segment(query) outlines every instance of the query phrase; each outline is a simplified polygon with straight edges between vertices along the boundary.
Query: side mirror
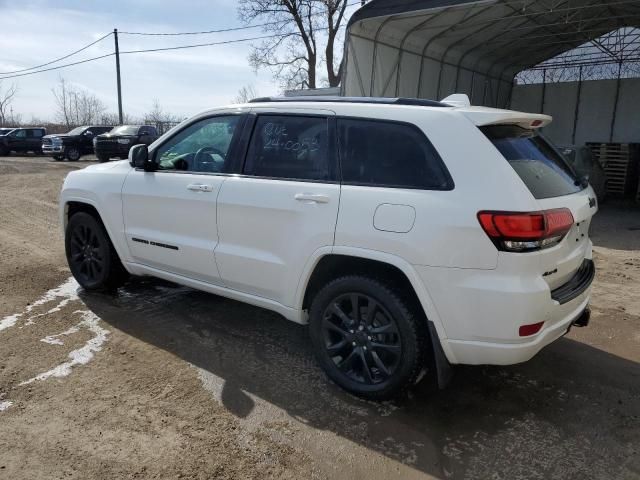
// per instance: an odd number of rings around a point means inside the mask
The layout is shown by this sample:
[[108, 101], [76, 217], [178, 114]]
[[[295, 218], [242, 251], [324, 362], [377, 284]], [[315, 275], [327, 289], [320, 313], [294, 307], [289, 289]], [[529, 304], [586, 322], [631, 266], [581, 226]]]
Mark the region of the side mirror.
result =
[[146, 171], [155, 171], [155, 165], [149, 158], [149, 154], [147, 145], [143, 144], [137, 144], [132, 147], [129, 151], [128, 157], [130, 165], [135, 168], [143, 169]]

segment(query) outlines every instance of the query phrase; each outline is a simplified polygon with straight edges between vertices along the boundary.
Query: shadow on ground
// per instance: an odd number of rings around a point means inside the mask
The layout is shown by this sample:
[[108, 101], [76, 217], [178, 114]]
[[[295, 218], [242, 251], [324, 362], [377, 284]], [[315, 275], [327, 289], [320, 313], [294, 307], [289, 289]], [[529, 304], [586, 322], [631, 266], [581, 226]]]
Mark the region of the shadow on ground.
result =
[[490, 367], [459, 367], [451, 384], [446, 391], [433, 392], [419, 385], [406, 399], [381, 405], [352, 398], [330, 383], [316, 365], [307, 340], [307, 328], [291, 323], [271, 312], [154, 279], [133, 282], [113, 296], [82, 294], [82, 301], [108, 324], [150, 344], [163, 349], [224, 380], [221, 399], [226, 409], [243, 418], [257, 406], [248, 393], [286, 411], [290, 416], [315, 429], [325, 430], [438, 478], [604, 478], [640, 478], [640, 365], [566, 338], [550, 346], [529, 363], [506, 368]]

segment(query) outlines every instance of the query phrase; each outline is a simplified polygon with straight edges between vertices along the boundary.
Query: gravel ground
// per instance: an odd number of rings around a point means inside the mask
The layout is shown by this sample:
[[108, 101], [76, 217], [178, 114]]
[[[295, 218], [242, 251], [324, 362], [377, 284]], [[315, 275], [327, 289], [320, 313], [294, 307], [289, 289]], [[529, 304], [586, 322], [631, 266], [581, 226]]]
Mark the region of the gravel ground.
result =
[[508, 367], [459, 367], [448, 390], [433, 393], [419, 386], [407, 399], [377, 405], [350, 397], [328, 382], [313, 362], [305, 329], [266, 311], [168, 283], [150, 280], [133, 281], [114, 296], [78, 292], [66, 265], [57, 214], [57, 196], [66, 172], [89, 163], [52, 162], [42, 157], [0, 157], [0, 425], [0, 479], [197, 478], [328, 478], [609, 479], [640, 479], [640, 211], [604, 205], [592, 228], [598, 272], [594, 289], [592, 324], [586, 329], [575, 329], [524, 365]]

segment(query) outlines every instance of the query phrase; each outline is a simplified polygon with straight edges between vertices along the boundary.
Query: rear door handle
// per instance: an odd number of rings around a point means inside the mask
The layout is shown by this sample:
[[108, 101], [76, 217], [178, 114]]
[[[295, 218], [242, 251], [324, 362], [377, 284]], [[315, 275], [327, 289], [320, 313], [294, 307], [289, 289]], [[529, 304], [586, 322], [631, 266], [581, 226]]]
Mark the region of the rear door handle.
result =
[[313, 203], [329, 203], [330, 199], [328, 195], [317, 194], [299, 193], [294, 196], [297, 201]]
[[204, 184], [191, 184], [187, 186], [187, 189], [193, 191], [208, 192], [212, 192], [214, 188], [210, 185]]

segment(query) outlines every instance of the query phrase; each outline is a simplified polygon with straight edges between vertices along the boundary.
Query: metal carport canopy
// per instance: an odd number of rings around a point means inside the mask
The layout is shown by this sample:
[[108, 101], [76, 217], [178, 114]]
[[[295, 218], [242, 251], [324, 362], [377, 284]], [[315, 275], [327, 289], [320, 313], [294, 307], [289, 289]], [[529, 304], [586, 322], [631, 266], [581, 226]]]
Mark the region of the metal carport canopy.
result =
[[490, 0], [476, 1], [454, 0], [372, 0], [353, 15], [347, 27], [345, 43], [345, 76], [342, 83], [342, 94], [352, 96], [398, 96], [440, 99], [452, 93], [467, 93], [474, 104], [496, 106], [508, 105], [514, 76], [519, 72], [619, 28], [640, 25], [640, 0], [610, 0], [600, 1], [578, 0]]

